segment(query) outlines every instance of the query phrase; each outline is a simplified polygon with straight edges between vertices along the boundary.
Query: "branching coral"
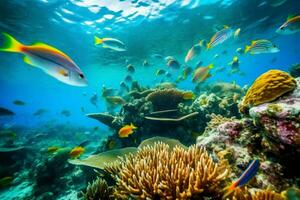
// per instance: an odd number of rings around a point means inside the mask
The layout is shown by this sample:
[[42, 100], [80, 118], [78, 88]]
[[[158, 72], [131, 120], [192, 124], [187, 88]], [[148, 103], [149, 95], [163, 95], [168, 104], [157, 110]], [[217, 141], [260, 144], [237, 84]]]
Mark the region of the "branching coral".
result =
[[259, 190], [251, 192], [250, 191], [247, 187], [243, 187], [241, 188], [236, 188], [230, 197], [229, 197], [225, 199], [240, 200], [284, 200], [284, 198], [279, 194], [275, 192], [267, 190]]
[[296, 82], [294, 78], [287, 73], [279, 70], [269, 70], [269, 71], [265, 73], [258, 77], [249, 89], [246, 94], [240, 106], [240, 110], [241, 112], [245, 112], [249, 107], [258, 105], [275, 100], [276, 99], [286, 93], [296, 88]]
[[176, 89], [165, 89], [161, 90], [159, 89], [149, 94], [146, 98], [147, 101], [151, 101], [155, 110], [159, 110], [172, 109], [177, 108], [177, 106], [179, 103], [184, 101], [184, 99], [183, 97], [185, 93], [183, 91]]
[[171, 152], [168, 145], [161, 143], [156, 143], [153, 147], [148, 146], [144, 147], [135, 155], [129, 155], [124, 158], [119, 166], [118, 171], [114, 166], [113, 170], [106, 170], [114, 173], [113, 176], [116, 180], [116, 186], [114, 194], [116, 198], [123, 199], [133, 198], [138, 199], [188, 199], [207, 195], [212, 196], [219, 196], [222, 189], [223, 184], [229, 173], [226, 162], [223, 160], [216, 164], [208, 154], [205, 149], [194, 146], [192, 146], [186, 150], [181, 147], [175, 147]]
[[112, 197], [113, 192], [113, 188], [108, 186], [107, 182], [104, 180], [100, 178], [97, 178], [96, 180], [91, 183], [89, 183], [85, 193], [83, 195], [84, 200], [108, 200], [113, 199], [113, 195]]

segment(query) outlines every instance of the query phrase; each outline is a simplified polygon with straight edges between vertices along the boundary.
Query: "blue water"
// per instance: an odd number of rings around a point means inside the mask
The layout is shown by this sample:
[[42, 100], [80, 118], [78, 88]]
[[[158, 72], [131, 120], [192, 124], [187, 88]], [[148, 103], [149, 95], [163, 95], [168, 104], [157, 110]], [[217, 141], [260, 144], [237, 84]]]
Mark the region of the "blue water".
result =
[[[131, 0], [108, 0], [104, 1], [94, 0], [13, 0], [0, 2], [0, 32], [8, 32], [24, 44], [29, 44], [39, 41], [52, 45], [69, 55], [79, 66], [87, 77], [88, 87], [74, 87], [60, 82], [39, 70], [24, 63], [20, 54], [6, 53], [0, 52], [0, 78], [1, 96], [0, 105], [14, 111], [16, 115], [9, 119], [5, 119], [5, 123], [17, 125], [35, 126], [53, 120], [59, 123], [67, 123], [90, 127], [100, 124], [86, 117], [85, 113], [106, 111], [105, 103], [101, 96], [101, 89], [103, 85], [118, 89], [120, 83], [127, 74], [126, 67], [128, 62], [135, 66], [137, 72], [132, 76], [143, 86], [153, 87], [161, 81], [155, 75], [155, 71], [160, 68], [167, 69], [164, 61], [151, 57], [156, 53], [166, 56], [174, 56], [180, 63], [184, 64], [184, 58], [189, 48], [201, 39], [209, 40], [216, 31], [217, 27], [227, 25], [234, 28], [242, 28], [238, 39], [231, 39], [209, 51], [202, 51], [200, 57], [189, 64], [193, 69], [199, 60], [203, 61], [204, 66], [214, 63], [216, 67], [224, 66], [229, 69], [227, 63], [231, 61], [234, 56], [239, 55], [234, 51], [239, 47], [243, 47], [256, 39], [269, 39], [280, 48], [280, 52], [275, 54], [245, 55], [238, 56], [241, 63], [240, 67], [245, 76], [234, 75], [228, 76], [226, 71], [215, 73], [205, 83], [211, 83], [217, 81], [235, 82], [241, 85], [250, 85], [254, 79], [262, 73], [270, 69], [279, 69], [287, 71], [290, 66], [300, 61], [300, 33], [289, 35], [279, 35], [274, 32], [286, 19], [288, 15], [300, 13], [300, 0], [287, 0], [283, 5], [276, 7], [270, 5], [271, 0], [200, 0], [179, 1], [173, 0]], [[113, 52], [93, 44], [95, 35], [102, 37], [110, 37], [117, 38], [125, 43], [128, 48], [127, 52]], [[190, 78], [178, 85], [179, 88], [192, 90], [195, 86]], [[40, 117], [33, 117], [33, 113], [40, 108], [47, 109], [47, 113]], [[90, 98], [94, 93], [98, 93], [98, 108], [90, 103]], [[27, 102], [25, 106], [17, 106], [11, 102], [17, 99]], [[71, 117], [63, 117], [60, 112], [66, 109], [71, 112]], [[173, 77], [172, 82], [176, 79], [180, 71], [171, 70]], [[141, 66], [145, 59], [149, 60], [150, 66]], [[227, 50], [227, 55], [221, 54], [223, 50]], [[219, 54], [219, 58], [213, 59], [215, 54]], [[84, 106], [84, 113], [80, 110]]]

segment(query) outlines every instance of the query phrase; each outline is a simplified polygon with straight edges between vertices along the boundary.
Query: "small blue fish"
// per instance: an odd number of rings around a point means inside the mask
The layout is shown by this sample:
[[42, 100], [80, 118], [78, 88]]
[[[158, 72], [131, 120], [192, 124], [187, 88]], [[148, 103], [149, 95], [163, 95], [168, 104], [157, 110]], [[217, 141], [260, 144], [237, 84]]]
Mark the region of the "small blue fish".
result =
[[248, 183], [256, 174], [260, 166], [260, 161], [257, 159], [251, 162], [247, 168], [240, 177], [229, 186], [224, 189], [225, 190], [227, 191], [223, 197], [225, 198], [226, 197], [232, 193], [237, 187], [240, 187]]

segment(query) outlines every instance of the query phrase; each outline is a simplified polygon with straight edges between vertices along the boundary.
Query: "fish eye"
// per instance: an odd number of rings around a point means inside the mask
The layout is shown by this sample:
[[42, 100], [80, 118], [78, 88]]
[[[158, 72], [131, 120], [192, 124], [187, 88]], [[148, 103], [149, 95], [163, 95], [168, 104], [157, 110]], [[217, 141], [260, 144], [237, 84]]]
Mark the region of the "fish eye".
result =
[[79, 74], [79, 77], [82, 79], [84, 79], [84, 75], [83, 74]]
[[285, 27], [280, 27], [280, 30], [283, 30], [284, 28]]

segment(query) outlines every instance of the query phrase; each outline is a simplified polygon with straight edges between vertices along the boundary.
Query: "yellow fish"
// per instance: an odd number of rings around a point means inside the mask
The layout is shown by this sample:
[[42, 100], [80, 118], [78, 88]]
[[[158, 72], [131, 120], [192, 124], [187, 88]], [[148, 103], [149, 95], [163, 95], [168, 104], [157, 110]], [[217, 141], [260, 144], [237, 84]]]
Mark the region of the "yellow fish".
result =
[[4, 39], [4, 45], [0, 49], [0, 51], [20, 53], [24, 55], [24, 62], [35, 67], [39, 68], [49, 75], [64, 83], [75, 86], [86, 86], [87, 82], [83, 73], [80, 69], [71, 58], [61, 51], [49, 45], [39, 42], [32, 45], [24, 45], [19, 42], [10, 35], [6, 33], [3, 33]]
[[121, 128], [118, 133], [119, 137], [122, 138], [128, 137], [129, 135], [133, 133], [135, 129], [136, 129], [138, 128], [131, 123], [130, 125], [126, 125]]
[[195, 94], [193, 92], [189, 91], [187, 93], [186, 91], [183, 95], [183, 99], [186, 100], [190, 100], [195, 99]]
[[95, 45], [97, 45], [101, 44], [103, 48], [107, 48], [111, 49], [115, 51], [126, 51], [126, 49], [125, 44], [121, 41], [117, 39], [113, 38], [100, 38], [96, 36], [95, 35], [94, 41]]
[[50, 154], [54, 153], [60, 149], [61, 148], [56, 146], [52, 146], [47, 148], [47, 153], [51, 153]]
[[77, 158], [85, 152], [85, 148], [81, 147], [82, 146], [79, 146], [75, 147], [71, 150], [69, 154], [71, 158]]

